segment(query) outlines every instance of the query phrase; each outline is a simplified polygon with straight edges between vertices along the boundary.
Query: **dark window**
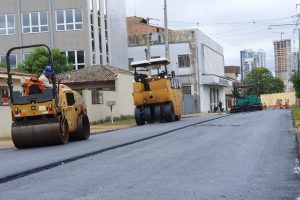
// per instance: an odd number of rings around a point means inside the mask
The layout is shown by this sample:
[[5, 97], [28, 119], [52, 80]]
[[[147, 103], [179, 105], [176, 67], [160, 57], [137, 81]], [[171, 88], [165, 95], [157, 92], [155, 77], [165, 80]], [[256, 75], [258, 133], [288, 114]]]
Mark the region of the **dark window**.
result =
[[77, 51], [77, 63], [80, 64], [85, 63], [84, 60], [84, 51]]
[[128, 62], [129, 70], [132, 71], [134, 69], [131, 67], [131, 63], [134, 62], [134, 58], [128, 58]]
[[75, 63], [75, 51], [68, 51], [68, 63], [76, 64]]
[[74, 69], [80, 69], [85, 67], [84, 51], [77, 50], [75, 51], [69, 51], [65, 52], [67, 57], [68, 63], [68, 64], [72, 64], [74, 65]]
[[92, 104], [103, 104], [104, 100], [103, 102], [103, 92], [99, 90], [92, 90]]
[[182, 85], [182, 93], [187, 95], [191, 95], [192, 93], [191, 89], [191, 85]]
[[178, 67], [181, 68], [186, 68], [190, 67], [190, 59], [189, 55], [178, 55]]
[[67, 102], [67, 106], [73, 106], [75, 104], [75, 100], [74, 95], [73, 93], [66, 93]]
[[[12, 68], [16, 68], [17, 63], [17, 59], [15, 54], [11, 54], [10, 57], [10, 67]], [[2, 63], [6, 63], [6, 56], [5, 55], [1, 55], [0, 58], [0, 62]]]

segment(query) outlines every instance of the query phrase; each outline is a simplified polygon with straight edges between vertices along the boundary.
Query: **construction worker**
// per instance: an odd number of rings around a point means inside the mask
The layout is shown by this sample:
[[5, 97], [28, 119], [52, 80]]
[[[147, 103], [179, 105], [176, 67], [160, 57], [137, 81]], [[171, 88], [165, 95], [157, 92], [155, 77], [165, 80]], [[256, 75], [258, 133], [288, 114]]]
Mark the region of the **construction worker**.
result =
[[289, 109], [289, 100], [287, 99], [285, 99], [285, 109]]
[[52, 68], [51, 66], [46, 66], [44, 70], [44, 71], [39, 78], [40, 81], [42, 81], [45, 88], [51, 88], [54, 86], [51, 84], [51, 80]]

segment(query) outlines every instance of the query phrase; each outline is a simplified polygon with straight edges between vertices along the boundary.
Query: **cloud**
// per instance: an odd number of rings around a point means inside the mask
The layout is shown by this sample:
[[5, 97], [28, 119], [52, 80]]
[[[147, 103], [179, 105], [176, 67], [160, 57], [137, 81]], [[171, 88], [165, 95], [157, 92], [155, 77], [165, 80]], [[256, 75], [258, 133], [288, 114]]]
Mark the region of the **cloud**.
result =
[[[295, 44], [298, 44], [297, 35], [295, 32], [293, 35], [293, 26], [288, 26], [274, 27], [270, 30], [268, 29], [271, 24], [293, 23], [296, 18], [288, 18], [289, 16], [296, 15], [300, 10], [296, 11], [296, 5], [300, 0], [254, 0], [250, 1], [236, 0], [188, 0], [182, 1], [168, 0], [168, 16], [170, 28], [177, 29], [198, 28], [222, 45], [224, 48], [225, 63], [228, 65], [234, 64], [239, 66], [240, 62], [239, 52], [243, 49], [254, 49], [252, 50], [263, 49], [267, 54], [267, 64], [270, 69], [274, 69], [274, 53], [272, 41], [280, 39], [280, 32], [284, 32], [283, 38], [287, 38], [292, 39], [296, 37]], [[163, 25], [163, 0], [127, 0], [127, 16], [131, 16], [135, 14], [134, 7], [136, 10], [136, 16], [149, 17], [160, 19], [160, 21], [153, 20], [152, 23], [156, 24]]]

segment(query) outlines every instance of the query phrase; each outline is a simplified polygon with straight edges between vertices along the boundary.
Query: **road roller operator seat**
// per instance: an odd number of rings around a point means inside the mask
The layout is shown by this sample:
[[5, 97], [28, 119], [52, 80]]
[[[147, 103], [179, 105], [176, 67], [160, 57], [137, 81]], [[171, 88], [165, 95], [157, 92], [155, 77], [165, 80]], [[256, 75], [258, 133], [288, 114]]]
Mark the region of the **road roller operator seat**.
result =
[[33, 77], [31, 78], [24, 83], [25, 96], [26, 95], [32, 95], [39, 94], [43, 94], [44, 90], [43, 84], [42, 81], [40, 81], [37, 77]]
[[144, 84], [144, 87], [145, 91], [150, 91], [150, 87], [149, 84], [146, 79], [147, 79], [148, 76], [145, 74], [139, 74], [135, 72], [134, 75], [135, 82], [140, 82]]

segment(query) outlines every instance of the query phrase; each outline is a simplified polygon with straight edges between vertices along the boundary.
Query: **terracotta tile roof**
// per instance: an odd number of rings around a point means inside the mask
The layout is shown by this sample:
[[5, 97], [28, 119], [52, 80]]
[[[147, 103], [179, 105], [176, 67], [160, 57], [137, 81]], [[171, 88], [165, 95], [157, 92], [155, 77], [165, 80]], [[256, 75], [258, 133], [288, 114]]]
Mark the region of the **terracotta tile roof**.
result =
[[87, 83], [106, 82], [115, 81], [115, 80], [119, 73], [120, 74], [134, 75], [130, 72], [119, 68], [109, 66], [95, 65], [94, 66], [86, 67], [82, 69], [77, 70], [73, 70], [69, 72], [65, 72], [63, 73], [57, 74], [57, 78], [61, 80], [61, 83]]
[[[34, 76], [34, 74], [22, 72], [16, 69], [12, 69], [11, 71], [12, 75], [25, 76]], [[0, 68], [0, 74], [4, 74], [7, 75], [7, 69], [5, 68]]]

